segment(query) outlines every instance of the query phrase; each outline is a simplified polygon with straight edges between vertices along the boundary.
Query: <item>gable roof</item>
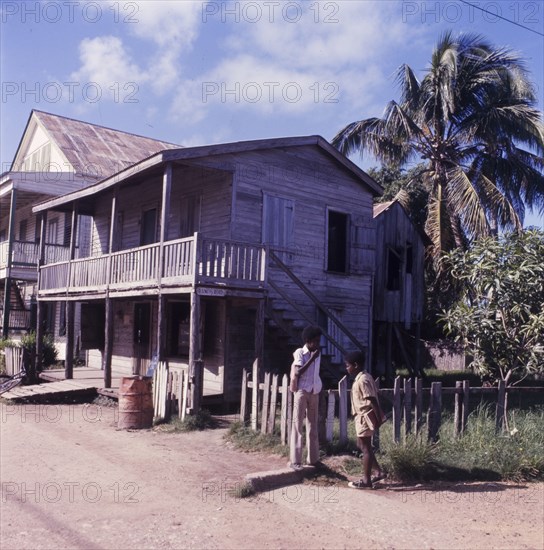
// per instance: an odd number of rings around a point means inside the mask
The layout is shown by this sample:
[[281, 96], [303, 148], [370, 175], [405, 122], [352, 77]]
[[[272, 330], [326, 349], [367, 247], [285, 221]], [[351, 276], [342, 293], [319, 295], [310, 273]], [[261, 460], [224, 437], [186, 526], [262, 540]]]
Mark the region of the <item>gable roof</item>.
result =
[[98, 176], [102, 178], [110, 176], [162, 150], [182, 147], [178, 145], [101, 126], [33, 109], [13, 160], [12, 167], [20, 165], [24, 159], [20, 157], [25, 154], [25, 147], [30, 139], [33, 125], [38, 124], [58, 147], [77, 174]]
[[412, 220], [401, 203], [396, 199], [387, 202], [377, 203], [373, 204], [373, 219], [375, 219], [382, 214], [387, 211], [394, 207], [398, 206], [404, 214], [410, 221], [410, 222], [416, 231], [420, 236], [425, 246], [431, 245], [433, 243], [424, 230], [417, 226]]
[[161, 152], [144, 159], [129, 167], [81, 190], [41, 203], [33, 208], [33, 212], [39, 212], [85, 197], [93, 195], [141, 173], [167, 162], [186, 161], [207, 157], [229, 154], [242, 154], [247, 152], [307, 146], [316, 146], [323, 152], [334, 160], [343, 169], [355, 176], [361, 185], [367, 188], [374, 196], [381, 195], [383, 191], [380, 185], [365, 172], [341, 153], [321, 136], [310, 136], [290, 137], [245, 141], [167, 150]]

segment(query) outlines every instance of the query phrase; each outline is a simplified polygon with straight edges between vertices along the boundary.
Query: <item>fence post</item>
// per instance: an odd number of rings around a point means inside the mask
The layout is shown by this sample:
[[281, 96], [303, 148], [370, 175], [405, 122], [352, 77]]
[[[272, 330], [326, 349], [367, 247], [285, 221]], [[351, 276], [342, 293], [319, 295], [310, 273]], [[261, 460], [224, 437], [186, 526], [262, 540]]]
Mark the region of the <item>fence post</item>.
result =
[[327, 417], [327, 394], [326, 390], [322, 390], [319, 395], [318, 416], [318, 438], [321, 445], [327, 441], [327, 433], [326, 429]]
[[405, 429], [405, 435], [411, 434], [412, 428], [412, 382], [411, 378], [406, 378], [404, 381], [404, 407]]
[[393, 402], [393, 419], [394, 437], [394, 441], [398, 443], [400, 441], [401, 423], [401, 419], [402, 415], [401, 410], [401, 377], [397, 376], [394, 381]]
[[460, 381], [456, 381], [454, 399], [454, 433], [457, 438], [461, 434], [463, 430], [462, 422], [463, 414], [463, 396], [462, 389], [463, 383]]
[[421, 378], [417, 378], [415, 382], [415, 412], [416, 430], [416, 434], [420, 432], [423, 422], [423, 386]]
[[257, 431], [258, 417], [258, 403], [259, 381], [259, 360], [256, 358], [253, 364], [252, 379], [252, 394], [251, 417], [251, 426], [252, 430]]
[[[372, 446], [377, 453], [380, 449], [380, 432], [379, 428], [374, 431], [374, 433], [372, 437]], [[376, 377], [375, 381], [376, 389], [377, 389], [378, 397], [379, 399], [380, 393], [380, 379]]]
[[277, 400], [278, 384], [278, 375], [274, 374], [272, 377], [272, 382], [270, 394], [270, 405], [269, 412], [267, 429], [267, 433], [272, 434], [274, 433], [275, 421]]
[[496, 410], [496, 432], [498, 433], [504, 429], [504, 425], [506, 404], [506, 390], [504, 381], [500, 380], [498, 384], [498, 390]]
[[268, 413], [269, 404], [270, 398], [270, 372], [266, 372], [264, 376], [264, 380], [263, 401], [261, 419], [261, 433], [265, 434], [267, 433]]
[[346, 443], [348, 439], [347, 434], [347, 376], [344, 376], [340, 381], [338, 385], [339, 397], [339, 440], [340, 444]]
[[247, 382], [248, 374], [246, 369], [243, 369], [242, 376], [241, 400], [240, 407], [240, 419], [245, 426], [247, 419]]
[[286, 374], [282, 377], [281, 392], [281, 405], [280, 428], [280, 435], [282, 444], [287, 444], [287, 435], [288, 431], [287, 426], [287, 399], [289, 391], [288, 386], [288, 378]]
[[463, 403], [462, 426], [462, 430], [463, 434], [466, 429], [468, 419], [469, 411], [470, 384], [468, 380], [463, 380]]
[[328, 442], [332, 441], [333, 437], [334, 418], [335, 404], [335, 396], [334, 391], [330, 390], [328, 392], [327, 414], [326, 425], [326, 438]]
[[428, 414], [428, 440], [435, 442], [438, 438], [438, 434], [441, 422], [441, 401], [442, 382], [432, 382], [431, 387], [430, 404]]

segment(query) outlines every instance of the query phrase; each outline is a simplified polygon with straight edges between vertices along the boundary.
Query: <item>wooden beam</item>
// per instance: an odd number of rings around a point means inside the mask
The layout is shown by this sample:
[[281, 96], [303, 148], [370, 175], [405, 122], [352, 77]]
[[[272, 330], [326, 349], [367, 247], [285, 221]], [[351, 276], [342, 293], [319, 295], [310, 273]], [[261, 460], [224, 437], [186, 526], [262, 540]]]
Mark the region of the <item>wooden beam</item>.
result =
[[201, 386], [199, 379], [203, 377], [203, 373], [197, 372], [197, 369], [203, 369], [203, 364], [201, 361], [201, 346], [200, 348], [201, 336], [200, 332], [201, 302], [195, 288], [191, 294], [190, 325], [189, 365], [190, 395], [190, 407], [192, 414], [198, 412], [201, 402], [201, 398], [199, 386]]
[[113, 343], [114, 329], [113, 325], [114, 321], [113, 312], [113, 302], [111, 298], [106, 297], [105, 302], [105, 344], [103, 356], [104, 388], [111, 388], [112, 380], [112, 359]]
[[[74, 335], [75, 329], [74, 325], [75, 319], [75, 306], [74, 302], [61, 302], [61, 307], [65, 307], [66, 339], [65, 366], [65, 379], [73, 379], [74, 347]], [[68, 273], [68, 277], [66, 289], [67, 296], [71, 285], [71, 273], [72, 263], [75, 258], [78, 214], [78, 205], [74, 202], [72, 212], [69, 256]]]
[[12, 188], [11, 194], [8, 232], [8, 243], [7, 258], [6, 273], [3, 309], [3, 319], [2, 334], [3, 338], [7, 338], [9, 332], [11, 285], [11, 279], [10, 275], [12, 262], [13, 248], [13, 242], [15, 239], [15, 218], [17, 199], [17, 192], [16, 188]]

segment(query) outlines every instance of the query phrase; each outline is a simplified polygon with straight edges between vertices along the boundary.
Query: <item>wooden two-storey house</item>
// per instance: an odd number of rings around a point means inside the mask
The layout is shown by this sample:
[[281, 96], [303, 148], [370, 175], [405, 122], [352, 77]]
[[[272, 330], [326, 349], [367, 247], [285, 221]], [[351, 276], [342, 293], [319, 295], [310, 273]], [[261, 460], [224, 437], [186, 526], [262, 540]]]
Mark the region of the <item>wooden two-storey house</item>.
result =
[[376, 240], [372, 209], [373, 197], [381, 193], [379, 185], [320, 136], [311, 136], [242, 142], [167, 150], [154, 154], [86, 188], [41, 203], [33, 209], [47, 228], [48, 220], [63, 213], [72, 220], [71, 233], [77, 233], [77, 221], [86, 215], [93, 221], [88, 255], [77, 255], [72, 242], [68, 258], [51, 262], [41, 244], [38, 298], [40, 319], [49, 303], [67, 301], [67, 338], [70, 346], [75, 340], [71, 311], [77, 303], [82, 309], [80, 344], [87, 351], [88, 365], [103, 368], [105, 386], [110, 387], [112, 370], [123, 375], [146, 374], [155, 361], [166, 361], [170, 369], [187, 369], [192, 378], [201, 367], [205, 394], [217, 394], [228, 403], [238, 400], [242, 372], [258, 358], [265, 371], [287, 372], [293, 349], [300, 344], [300, 330], [308, 323], [318, 323], [325, 329], [324, 348], [338, 374], [344, 350], [372, 347], [372, 293]]
[[[23, 333], [35, 328], [39, 248], [41, 228], [31, 207], [35, 204], [86, 187], [153, 153], [174, 145], [35, 110], [29, 117], [10, 170], [0, 176], [0, 322], [1, 336], [17, 340]], [[74, 234], [74, 257], [89, 256], [91, 218], [81, 216], [77, 233], [72, 234], [71, 213], [57, 212], [49, 217], [43, 228], [43, 262], [52, 263], [69, 260], [70, 243]], [[65, 333], [66, 327], [64, 301], [48, 303], [42, 317], [43, 329], [54, 337], [60, 358], [64, 358]]]

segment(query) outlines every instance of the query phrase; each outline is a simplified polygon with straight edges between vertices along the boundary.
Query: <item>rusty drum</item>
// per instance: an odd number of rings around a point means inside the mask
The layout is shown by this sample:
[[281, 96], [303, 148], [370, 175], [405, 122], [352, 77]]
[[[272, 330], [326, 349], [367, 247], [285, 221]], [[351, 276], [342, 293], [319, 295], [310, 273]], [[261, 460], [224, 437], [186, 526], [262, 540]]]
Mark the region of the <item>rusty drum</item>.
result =
[[118, 428], [123, 429], [143, 429], [152, 427], [154, 414], [152, 392], [152, 378], [141, 376], [123, 377], [120, 382], [118, 403], [119, 407]]

